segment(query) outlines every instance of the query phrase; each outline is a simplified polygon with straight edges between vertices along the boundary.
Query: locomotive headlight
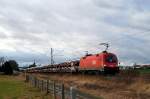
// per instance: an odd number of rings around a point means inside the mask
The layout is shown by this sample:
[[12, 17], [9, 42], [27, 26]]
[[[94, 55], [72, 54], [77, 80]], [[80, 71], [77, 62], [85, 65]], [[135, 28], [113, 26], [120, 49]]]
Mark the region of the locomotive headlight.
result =
[[106, 66], [105, 64], [104, 67]]

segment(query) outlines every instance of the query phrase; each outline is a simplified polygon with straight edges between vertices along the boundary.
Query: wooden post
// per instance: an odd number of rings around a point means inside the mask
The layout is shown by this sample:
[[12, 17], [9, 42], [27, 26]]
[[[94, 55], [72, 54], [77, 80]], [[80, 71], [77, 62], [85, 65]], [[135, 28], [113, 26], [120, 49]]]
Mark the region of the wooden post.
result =
[[32, 84], [32, 79], [30, 75], [29, 82], [31, 86]]
[[46, 84], [48, 83], [43, 80], [43, 91], [46, 91], [46, 87], [47, 85]]
[[25, 78], [27, 75], [26, 70], [24, 73]]
[[40, 88], [39, 85], [39, 78], [37, 82], [38, 82], [38, 88]]
[[41, 80], [39, 78], [39, 88], [41, 91]]
[[26, 75], [26, 79], [25, 82], [29, 82], [29, 75]]
[[34, 79], [34, 87], [36, 87], [37, 78], [35, 76]]
[[64, 90], [64, 84], [62, 82], [61, 87], [61, 99], [65, 99]]
[[53, 91], [54, 99], [56, 99], [56, 89], [55, 91], [56, 87], [55, 89], [56, 86], [54, 80], [53, 82]]
[[28, 82], [30, 85], [30, 76], [28, 75], [27, 79], [28, 77]]
[[48, 95], [49, 91], [49, 80], [47, 80], [47, 82], [46, 86], [47, 84], [46, 88], [46, 92]]
[[72, 87], [70, 87], [70, 91], [71, 99], [76, 99], [76, 92], [74, 88]]
[[30, 80], [31, 78], [31, 86], [33, 86], [33, 77], [31, 76]]
[[30, 77], [31, 76], [27, 75], [27, 80], [28, 84], [30, 81]]
[[36, 78], [32, 77], [32, 86], [34, 86], [35, 79]]
[[36, 87], [39, 88], [39, 83], [37, 78], [36, 81]]
[[43, 91], [43, 80], [41, 80], [42, 84], [41, 85], [41, 91]]

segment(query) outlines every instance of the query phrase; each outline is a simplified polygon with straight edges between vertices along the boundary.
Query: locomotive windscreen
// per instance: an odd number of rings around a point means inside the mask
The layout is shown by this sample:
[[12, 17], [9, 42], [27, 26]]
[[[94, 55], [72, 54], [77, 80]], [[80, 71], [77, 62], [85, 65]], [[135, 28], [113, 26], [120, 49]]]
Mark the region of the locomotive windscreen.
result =
[[114, 55], [110, 55], [106, 56], [106, 62], [111, 63], [116, 63], [117, 61], [117, 57]]

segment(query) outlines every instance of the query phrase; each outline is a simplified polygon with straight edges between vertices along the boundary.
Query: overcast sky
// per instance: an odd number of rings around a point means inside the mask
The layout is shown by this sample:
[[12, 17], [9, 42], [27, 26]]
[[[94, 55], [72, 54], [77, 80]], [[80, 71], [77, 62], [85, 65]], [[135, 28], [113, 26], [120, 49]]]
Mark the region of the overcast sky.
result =
[[0, 0], [0, 56], [4, 56], [8, 59], [15, 59], [21, 64], [27, 64], [34, 61], [34, 59], [40, 64], [44, 64], [50, 63], [50, 47], [54, 48], [54, 56], [55, 62], [62, 62], [68, 60], [72, 60], [77, 59], [85, 54], [84, 50], [94, 54], [102, 51], [105, 47], [99, 46], [99, 43], [106, 42], [110, 43], [111, 47], [109, 49], [110, 52], [116, 53], [119, 58], [119, 61], [126, 64], [137, 63], [144, 63], [142, 64], [150, 63], [150, 25], [150, 0], [86, 0], [12, 0]]

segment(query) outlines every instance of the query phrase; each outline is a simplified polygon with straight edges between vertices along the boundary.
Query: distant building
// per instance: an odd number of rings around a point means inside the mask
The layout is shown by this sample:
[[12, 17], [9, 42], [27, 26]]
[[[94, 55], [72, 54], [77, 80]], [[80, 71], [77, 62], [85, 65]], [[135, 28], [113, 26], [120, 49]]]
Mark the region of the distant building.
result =
[[150, 64], [142, 64], [140, 65], [134, 65], [134, 68], [150, 68]]
[[121, 70], [134, 69], [134, 67], [132, 66], [119, 66], [120, 71]]

